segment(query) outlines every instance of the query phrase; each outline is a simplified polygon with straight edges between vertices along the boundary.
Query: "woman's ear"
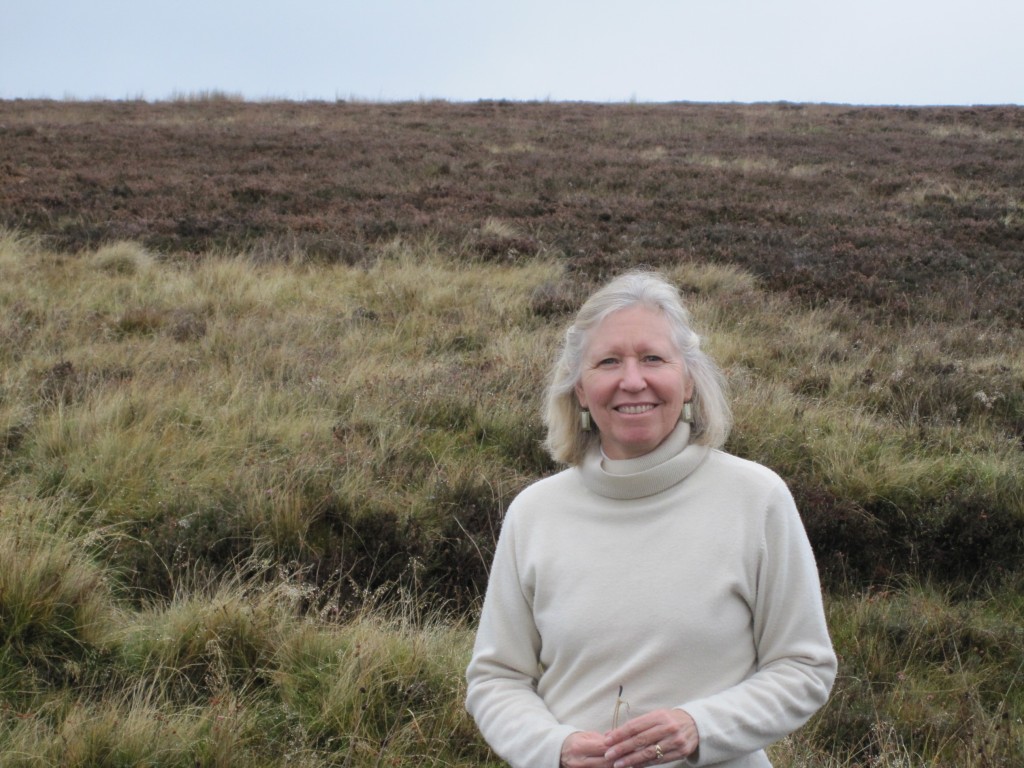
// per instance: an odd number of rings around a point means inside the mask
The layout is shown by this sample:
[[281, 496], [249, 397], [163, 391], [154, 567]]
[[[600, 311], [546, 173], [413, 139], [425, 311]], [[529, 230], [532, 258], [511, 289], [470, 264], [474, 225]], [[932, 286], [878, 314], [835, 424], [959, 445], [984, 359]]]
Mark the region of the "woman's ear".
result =
[[587, 409], [587, 404], [585, 394], [583, 388], [578, 382], [574, 387], [574, 391], [576, 395], [578, 403], [582, 409]]
[[683, 395], [684, 402], [688, 402], [692, 401], [695, 387], [693, 379], [688, 372], [689, 371], [684, 370]]

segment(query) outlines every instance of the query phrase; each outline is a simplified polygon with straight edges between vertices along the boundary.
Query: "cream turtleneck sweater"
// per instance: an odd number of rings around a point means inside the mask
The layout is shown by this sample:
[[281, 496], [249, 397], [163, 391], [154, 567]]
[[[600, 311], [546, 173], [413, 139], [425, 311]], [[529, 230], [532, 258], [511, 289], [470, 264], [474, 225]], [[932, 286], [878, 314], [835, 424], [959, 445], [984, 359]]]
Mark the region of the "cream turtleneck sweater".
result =
[[638, 459], [612, 462], [595, 449], [581, 464], [527, 487], [509, 506], [495, 554], [473, 654], [467, 672], [467, 707], [493, 750], [516, 768], [557, 768], [564, 739], [574, 731], [609, 731], [619, 685], [631, 708], [623, 720], [664, 706], [685, 709], [697, 723], [701, 746], [688, 765], [770, 766], [762, 748], [800, 727], [826, 700], [836, 673], [836, 660], [827, 631], [814, 559], [792, 497], [782, 480], [768, 468], [689, 442], [689, 425], [681, 424], [657, 449]]

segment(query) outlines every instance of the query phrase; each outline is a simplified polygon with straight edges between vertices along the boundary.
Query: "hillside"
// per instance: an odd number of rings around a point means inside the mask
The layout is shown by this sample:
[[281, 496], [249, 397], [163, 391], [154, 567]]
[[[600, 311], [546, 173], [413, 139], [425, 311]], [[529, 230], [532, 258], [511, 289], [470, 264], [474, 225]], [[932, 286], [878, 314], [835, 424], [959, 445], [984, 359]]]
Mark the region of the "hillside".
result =
[[[846, 298], [889, 315], [1023, 318], [1021, 249], [1024, 245], [1024, 110], [1013, 107], [907, 109], [798, 105], [618, 105], [486, 102], [465, 104], [247, 103], [215, 98], [198, 102], [143, 103], [0, 102], [0, 225], [46, 236], [56, 248], [75, 250], [115, 240], [134, 240], [161, 254], [243, 249], [275, 258], [297, 249], [313, 258], [353, 264], [368, 261], [381, 241], [430, 236], [445, 248], [486, 260], [520, 259], [551, 252], [588, 277], [640, 262], [656, 266], [692, 261], [736, 264], [760, 276], [771, 290], [793, 292], [816, 304]], [[514, 225], [520, 236], [506, 241], [484, 229], [489, 218]]]
[[462, 711], [462, 673], [497, 531], [506, 505], [524, 485], [556, 468], [539, 447], [542, 385], [562, 328], [588, 290], [617, 270], [645, 263], [677, 282], [730, 385], [737, 423], [726, 448], [775, 468], [791, 485], [817, 556], [841, 669], [832, 700], [807, 728], [772, 749], [778, 768], [1012, 767], [1022, 764], [1024, 587], [1024, 109], [885, 109], [800, 105], [711, 105], [247, 103], [210, 98], [172, 103], [0, 102], [0, 765], [397, 765], [474, 766], [496, 764]]

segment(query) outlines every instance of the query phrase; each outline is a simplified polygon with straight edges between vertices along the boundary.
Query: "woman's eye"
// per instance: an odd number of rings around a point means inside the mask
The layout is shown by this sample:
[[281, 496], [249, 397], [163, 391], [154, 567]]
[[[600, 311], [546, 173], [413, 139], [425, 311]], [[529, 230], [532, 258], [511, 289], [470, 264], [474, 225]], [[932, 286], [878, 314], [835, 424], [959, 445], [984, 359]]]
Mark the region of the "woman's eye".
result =
[[663, 358], [657, 355], [648, 355], [644, 357], [644, 362], [663, 362], [664, 360]]
[[618, 361], [614, 358], [604, 358], [598, 362], [598, 365], [603, 367], [606, 366], [613, 365]]

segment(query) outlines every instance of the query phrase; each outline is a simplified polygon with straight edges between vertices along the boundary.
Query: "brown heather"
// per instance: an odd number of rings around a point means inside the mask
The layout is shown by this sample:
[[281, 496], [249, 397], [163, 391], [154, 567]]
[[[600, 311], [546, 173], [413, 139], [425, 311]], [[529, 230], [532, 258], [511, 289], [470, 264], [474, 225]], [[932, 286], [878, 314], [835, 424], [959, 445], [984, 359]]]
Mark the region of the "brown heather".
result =
[[[71, 251], [119, 240], [135, 241], [160, 254], [246, 251], [270, 260], [295, 255], [331, 262], [371, 263], [381, 241], [433, 237], [441, 248], [477, 260], [514, 260], [552, 252], [585, 280], [640, 262], [658, 266], [688, 261], [736, 264], [758, 276], [770, 290], [792, 292], [817, 305], [847, 298], [885, 317], [1022, 318], [1019, 257], [1024, 239], [1024, 110], [1012, 107], [906, 109], [805, 105], [620, 105], [484, 102], [464, 104], [264, 103], [199, 98], [168, 103], [0, 101], [0, 225], [46, 236], [55, 247]], [[495, 220], [511, 226], [511, 234], [487, 225]]]
[[0, 481], [0, 766], [498, 765], [462, 711], [463, 670], [503, 508], [521, 487], [555, 468], [542, 452], [538, 411], [547, 369], [564, 322], [595, 283], [625, 267], [653, 265], [677, 282], [730, 381], [737, 419], [728, 449], [775, 467], [791, 483], [817, 554], [841, 670], [831, 702], [805, 729], [771, 749], [779, 768], [1007, 768], [1024, 764], [1024, 362], [1023, 358], [1024, 109], [880, 109], [799, 105], [387, 104], [251, 103], [210, 93], [163, 104], [0, 101]]

